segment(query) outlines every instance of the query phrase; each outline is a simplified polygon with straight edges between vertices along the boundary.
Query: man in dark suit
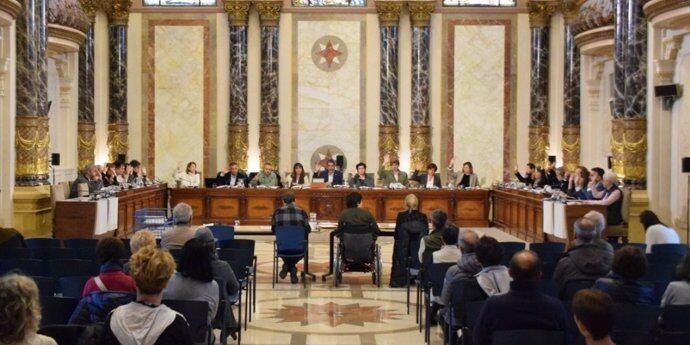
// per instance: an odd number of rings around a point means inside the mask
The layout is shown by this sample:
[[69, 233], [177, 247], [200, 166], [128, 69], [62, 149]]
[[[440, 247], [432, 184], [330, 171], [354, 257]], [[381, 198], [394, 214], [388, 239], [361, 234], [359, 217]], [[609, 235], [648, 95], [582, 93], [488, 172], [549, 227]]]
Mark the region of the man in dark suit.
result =
[[527, 163], [526, 165], [525, 172], [525, 176], [521, 175], [517, 167], [517, 165], [515, 169], [515, 175], [517, 179], [521, 182], [527, 184], [525, 185], [531, 186], [534, 182], [532, 174], [533, 174], [536, 168], [536, 166], [532, 163]]
[[417, 180], [420, 186], [424, 188], [430, 188], [434, 187], [437, 188], [441, 188], [441, 181], [440, 177], [436, 173], [438, 168], [436, 164], [432, 163], [429, 163], [426, 168], [428, 173], [420, 176], [418, 171], [415, 171], [413, 180]]
[[343, 172], [336, 170], [336, 162], [332, 159], [327, 160], [327, 168], [324, 170], [318, 173], [317, 177], [322, 179], [331, 186], [336, 185], [343, 185]]
[[74, 198], [78, 197], [79, 187], [80, 184], [86, 184], [89, 190], [89, 194], [99, 190], [103, 188], [103, 183], [101, 180], [101, 175], [98, 168], [93, 165], [89, 165], [83, 170], [83, 174], [79, 175], [72, 184], [70, 192], [70, 198]]
[[217, 185], [237, 186], [241, 180], [245, 187], [247, 182], [248, 176], [244, 172], [240, 170], [237, 163], [234, 162], [229, 165], [229, 167], [218, 173], [216, 180]]

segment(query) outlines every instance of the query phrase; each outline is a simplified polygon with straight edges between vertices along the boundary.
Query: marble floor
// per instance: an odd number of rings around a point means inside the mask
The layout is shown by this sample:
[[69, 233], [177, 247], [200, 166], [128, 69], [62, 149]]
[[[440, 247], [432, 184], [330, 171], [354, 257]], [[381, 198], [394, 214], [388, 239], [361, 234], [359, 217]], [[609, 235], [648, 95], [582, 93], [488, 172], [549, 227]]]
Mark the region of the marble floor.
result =
[[[328, 233], [313, 233], [310, 237], [310, 271], [317, 275], [317, 281], [309, 283], [305, 289], [301, 284], [291, 285], [288, 279], [281, 281], [272, 289], [271, 282], [273, 246], [273, 238], [268, 236], [244, 237], [257, 240], [258, 271], [256, 312], [246, 331], [242, 335], [242, 344], [273, 345], [332, 344], [349, 345], [424, 344], [423, 337], [415, 323], [414, 304], [411, 308], [412, 313], [408, 315], [406, 309], [406, 290], [388, 288], [393, 246], [391, 237], [379, 237], [384, 265], [384, 278], [380, 289], [371, 283], [371, 274], [345, 273], [342, 286], [334, 288], [332, 277], [322, 283], [321, 276], [328, 271]], [[476, 231], [496, 238], [500, 241], [519, 241], [518, 239], [493, 228], [483, 228]], [[432, 344], [442, 344], [442, 338], [436, 330], [432, 330]]]

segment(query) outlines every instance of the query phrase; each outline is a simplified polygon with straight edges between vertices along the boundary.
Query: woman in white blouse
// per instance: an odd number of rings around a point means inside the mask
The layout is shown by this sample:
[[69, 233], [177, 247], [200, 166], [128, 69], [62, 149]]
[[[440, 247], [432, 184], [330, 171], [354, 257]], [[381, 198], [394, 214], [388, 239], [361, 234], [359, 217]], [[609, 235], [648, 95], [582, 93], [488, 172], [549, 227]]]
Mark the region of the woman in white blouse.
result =
[[196, 188], [200, 187], [201, 178], [199, 173], [197, 170], [197, 166], [195, 162], [189, 162], [186, 167], [186, 171], [182, 172], [181, 168], [182, 166], [182, 162], [178, 162], [177, 170], [173, 173], [173, 179], [178, 183], [178, 187], [183, 188]]

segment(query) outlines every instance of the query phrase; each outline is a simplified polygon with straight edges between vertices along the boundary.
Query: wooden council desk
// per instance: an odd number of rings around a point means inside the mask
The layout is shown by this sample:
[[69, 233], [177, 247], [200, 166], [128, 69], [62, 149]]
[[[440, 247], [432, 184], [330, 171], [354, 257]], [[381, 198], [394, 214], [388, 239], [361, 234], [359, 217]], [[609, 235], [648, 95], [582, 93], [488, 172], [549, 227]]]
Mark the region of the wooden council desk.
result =
[[[193, 224], [214, 223], [223, 223], [230, 224], [237, 220], [246, 225], [269, 225], [274, 210], [282, 205], [280, 198], [285, 189], [241, 189], [219, 188], [211, 189], [205, 188], [183, 189], [174, 188], [170, 190], [170, 207], [182, 202], [189, 204], [194, 211]], [[402, 190], [370, 189], [372, 190], [356, 190], [363, 195], [363, 207], [368, 209], [380, 223], [395, 222], [398, 213], [404, 210], [404, 198], [409, 194], [415, 194], [419, 199], [419, 210], [427, 214], [436, 208], [448, 212], [450, 220], [463, 227], [489, 227], [489, 190], [421, 190], [416, 189]], [[336, 221], [345, 207], [345, 197], [355, 189], [294, 189], [297, 205], [308, 213], [315, 212], [319, 221]]]

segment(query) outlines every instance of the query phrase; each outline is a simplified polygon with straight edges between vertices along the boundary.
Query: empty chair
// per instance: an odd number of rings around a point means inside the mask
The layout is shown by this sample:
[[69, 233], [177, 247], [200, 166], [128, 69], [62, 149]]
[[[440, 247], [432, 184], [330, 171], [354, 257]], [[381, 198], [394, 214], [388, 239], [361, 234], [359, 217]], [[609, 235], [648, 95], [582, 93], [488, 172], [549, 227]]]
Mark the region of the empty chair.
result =
[[95, 262], [86, 260], [51, 260], [49, 264], [51, 275], [56, 278], [75, 276], [93, 276], [98, 274], [99, 268]]
[[555, 265], [558, 261], [565, 251], [565, 243], [551, 242], [544, 243], [532, 243], [529, 245], [529, 249], [537, 253], [542, 263], [545, 264], [553, 263], [555, 269]]
[[12, 271], [18, 271], [24, 274], [32, 276], [49, 276], [49, 271], [47, 266], [44, 262], [40, 260], [28, 259], [18, 259], [14, 260], [0, 260], [0, 275]]
[[51, 238], [33, 238], [29, 239], [25, 239], [25, 242], [28, 248], [32, 249], [36, 248], [57, 247], [57, 248], [61, 247], [61, 244], [60, 240]]
[[66, 344], [79, 344], [83, 333], [87, 326], [81, 325], [48, 325], [41, 328], [38, 333], [49, 337], [55, 340], [59, 345]]
[[613, 315], [614, 317], [612, 339], [618, 344], [629, 344], [633, 345], [642, 344], [653, 344], [648, 341], [653, 340], [653, 333], [656, 327], [660, 312], [659, 306], [653, 306], [637, 304], [615, 304]]
[[208, 302], [180, 300], [163, 300], [162, 303], [177, 312], [184, 316], [190, 328], [190, 332], [195, 343], [202, 343], [207, 341], [209, 334], [211, 330], [211, 326], [207, 319], [208, 309]]
[[60, 277], [58, 281], [59, 293], [60, 291], [63, 297], [81, 298], [83, 293], [84, 287], [90, 276], [72, 276], [68, 277]]
[[72, 249], [53, 247], [40, 247], [36, 248], [31, 248], [31, 258], [39, 260], [54, 260], [75, 259], [75, 253]]
[[67, 239], [63, 241], [65, 249], [66, 248], [74, 249], [81, 248], [95, 248], [98, 242], [98, 240], [96, 239], [84, 238], [77, 238], [73, 239]]
[[54, 296], [56, 289], [56, 283], [54, 279], [50, 277], [32, 276], [31, 277], [34, 281], [38, 287], [40, 296]]
[[560, 331], [530, 330], [511, 330], [509, 331], [497, 331], [492, 334], [492, 345], [532, 345], [536, 343], [554, 345], [561, 345], [565, 343], [565, 336], [564, 332]]
[[70, 249], [73, 253], [73, 259], [83, 260], [87, 260], [92, 261], [96, 259], [96, 254], [95, 247], [83, 247], [81, 248], [76, 248]]
[[230, 241], [234, 240], [235, 231], [234, 228], [235, 227], [223, 225], [213, 225], [208, 227], [211, 231], [214, 237], [218, 241]]
[[671, 281], [675, 279], [676, 273], [676, 264], [665, 264], [661, 263], [651, 262], [648, 267], [647, 271], [645, 275], [641, 280], [646, 281], [652, 282], [661, 281]]
[[688, 247], [684, 244], [656, 244], [651, 246], [651, 261], [659, 261], [664, 260], [673, 261], [676, 265], [688, 251]]
[[50, 325], [56, 325], [67, 324], [72, 313], [76, 307], [79, 301], [77, 298], [43, 296], [40, 300], [41, 306], [41, 312], [42, 316], [41, 321], [41, 326]]
[[31, 254], [28, 248], [11, 247], [9, 248], [2, 248], [0, 251], [0, 260], [15, 259], [29, 259]]
[[502, 261], [502, 264], [507, 266], [515, 253], [522, 250], [526, 249], [526, 243], [522, 242], [500, 242], [500, 244], [503, 249], [504, 253]]

